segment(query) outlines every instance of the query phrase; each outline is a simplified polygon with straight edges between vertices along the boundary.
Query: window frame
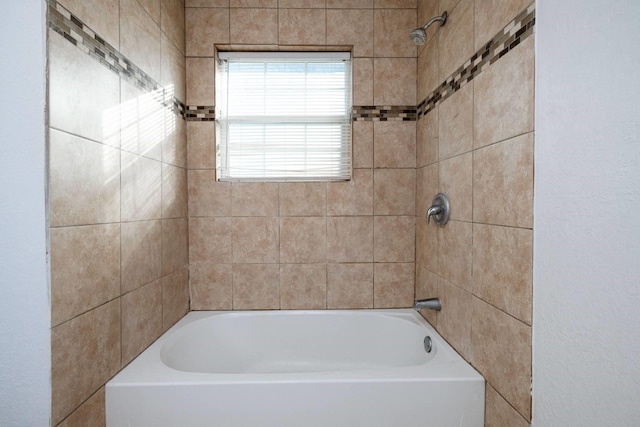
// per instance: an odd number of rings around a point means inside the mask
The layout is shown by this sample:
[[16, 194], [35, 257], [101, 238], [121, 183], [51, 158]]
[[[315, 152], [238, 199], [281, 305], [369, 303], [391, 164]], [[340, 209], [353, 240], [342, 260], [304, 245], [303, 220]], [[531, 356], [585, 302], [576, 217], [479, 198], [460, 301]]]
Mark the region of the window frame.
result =
[[[353, 89], [353, 66], [351, 52], [267, 52], [221, 51], [217, 53], [216, 68], [216, 165], [218, 181], [229, 182], [316, 182], [347, 181], [351, 179], [353, 174], [353, 158], [352, 147], [353, 131], [352, 127]], [[229, 105], [228, 61], [256, 62], [261, 63], [318, 63], [341, 62], [345, 64], [344, 83], [344, 93], [340, 95], [344, 101], [344, 106], [339, 115], [324, 116], [320, 115], [278, 116], [280, 122], [265, 114], [261, 116], [255, 116], [252, 123], [250, 115], [232, 116], [231, 120], [225, 110]], [[230, 134], [230, 125], [239, 123], [263, 125], [264, 129], [276, 123], [282, 126], [282, 122], [304, 128], [303, 134], [306, 139], [309, 135], [309, 126], [325, 126], [321, 130], [328, 132], [339, 132], [339, 138], [328, 137], [330, 141], [338, 141], [338, 145], [329, 143], [318, 150], [304, 151], [304, 154], [326, 151], [328, 146], [333, 146], [323, 165], [325, 169], [316, 176], [305, 161], [305, 169], [298, 174], [283, 167], [280, 176], [267, 176], [271, 171], [266, 167], [254, 176], [245, 176], [233, 175], [229, 164], [231, 155], [227, 139]], [[270, 153], [268, 142], [262, 142], [268, 146], [264, 151], [255, 150], [252, 154], [274, 155], [274, 153], [281, 157], [279, 161], [285, 164], [286, 154], [275, 149]], [[299, 150], [301, 146], [297, 142], [292, 146]], [[334, 164], [329, 157], [338, 157]], [[305, 94], [310, 93], [305, 85]], [[263, 117], [257, 121], [255, 117]], [[305, 77], [309, 74], [305, 71]], [[331, 171], [335, 167], [335, 172]]]

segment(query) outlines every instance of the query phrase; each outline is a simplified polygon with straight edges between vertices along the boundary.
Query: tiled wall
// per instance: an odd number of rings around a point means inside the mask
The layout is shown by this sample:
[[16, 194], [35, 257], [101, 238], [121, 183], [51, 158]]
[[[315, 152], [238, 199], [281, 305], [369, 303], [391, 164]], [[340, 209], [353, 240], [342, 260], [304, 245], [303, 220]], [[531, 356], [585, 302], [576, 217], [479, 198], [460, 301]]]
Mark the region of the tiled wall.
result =
[[[357, 112], [353, 127], [354, 175], [353, 181], [338, 183], [218, 183], [215, 179], [214, 122], [188, 121], [188, 135], [190, 266], [191, 307], [195, 310], [212, 309], [294, 309], [408, 307], [414, 298], [415, 225], [415, 160], [416, 124], [415, 119], [417, 50], [407, 36], [416, 24], [416, 0], [328, 0], [186, 0], [186, 42], [187, 104], [192, 108], [214, 106], [214, 49], [323, 50], [342, 46], [353, 51], [354, 86], [353, 97]], [[388, 121], [380, 121], [380, 109], [392, 110]], [[413, 109], [414, 122], [407, 119], [406, 105]]]
[[[530, 0], [425, 0], [419, 2], [418, 21], [423, 22], [445, 10], [449, 13], [448, 22], [419, 50], [417, 102], [426, 101], [418, 110], [417, 138], [416, 247], [416, 298], [439, 296], [443, 301], [442, 312], [422, 312], [445, 338], [487, 379], [486, 396], [486, 426], [529, 426], [530, 415], [532, 258], [534, 62], [533, 5]], [[424, 213], [437, 192], [448, 193], [451, 203], [451, 220], [444, 228], [425, 224]]]
[[173, 101], [185, 101], [184, 4], [179, 0], [60, 0], [60, 5], [50, 0], [49, 63], [50, 172], [49, 176], [52, 324], [52, 426], [104, 426], [104, 383], [188, 311], [188, 244], [186, 146], [186, 124]]

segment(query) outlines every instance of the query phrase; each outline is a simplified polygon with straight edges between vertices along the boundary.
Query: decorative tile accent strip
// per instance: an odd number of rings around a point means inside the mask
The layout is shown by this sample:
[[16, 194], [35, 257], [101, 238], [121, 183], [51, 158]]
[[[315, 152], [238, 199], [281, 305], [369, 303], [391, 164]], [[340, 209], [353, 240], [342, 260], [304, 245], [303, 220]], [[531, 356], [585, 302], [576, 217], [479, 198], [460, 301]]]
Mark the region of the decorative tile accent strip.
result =
[[352, 121], [416, 121], [417, 113], [415, 106], [354, 106], [352, 110]]
[[50, 28], [85, 53], [122, 78], [138, 88], [147, 92], [162, 90], [162, 104], [180, 117], [185, 118], [185, 104], [174, 96], [172, 92], [160, 86], [157, 82], [112, 46], [63, 6], [55, 0], [48, 0], [48, 23]]
[[185, 112], [185, 119], [188, 121], [215, 121], [215, 106], [195, 106], [187, 105]]
[[502, 30], [497, 34], [449, 77], [417, 106], [418, 119], [432, 111], [435, 107], [475, 78], [487, 67], [493, 64], [533, 33], [533, 28], [535, 24], [535, 2], [521, 12]]

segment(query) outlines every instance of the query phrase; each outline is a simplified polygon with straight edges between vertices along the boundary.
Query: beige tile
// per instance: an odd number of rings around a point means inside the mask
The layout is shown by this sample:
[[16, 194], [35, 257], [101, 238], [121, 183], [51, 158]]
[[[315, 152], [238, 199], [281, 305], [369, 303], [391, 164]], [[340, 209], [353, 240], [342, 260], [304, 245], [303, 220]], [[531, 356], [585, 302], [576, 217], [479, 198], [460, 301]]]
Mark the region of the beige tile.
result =
[[161, 0], [161, 29], [171, 40], [174, 44], [181, 52], [185, 52], [185, 4], [184, 0]]
[[326, 11], [323, 9], [279, 9], [278, 20], [278, 42], [282, 45], [322, 45], [326, 44]]
[[463, 288], [468, 291], [472, 291], [472, 224], [465, 222], [453, 221], [449, 221], [443, 228], [432, 223], [428, 227], [438, 228], [438, 267], [440, 276]]
[[161, 55], [160, 36], [161, 32], [160, 28], [146, 12], [142, 6], [135, 0], [120, 0], [120, 52], [153, 78], [154, 80], [159, 81], [161, 77]]
[[374, 166], [377, 168], [414, 168], [416, 160], [416, 122], [386, 121], [388, 122], [374, 122]]
[[453, 10], [455, 6], [459, 3], [460, 0], [440, 0], [439, 3], [439, 13], [441, 14], [445, 11], [449, 11]]
[[478, 224], [474, 224], [473, 237], [473, 260], [474, 292], [477, 296], [526, 323], [531, 325], [532, 307], [532, 269], [533, 247], [533, 234], [531, 230]]
[[119, 43], [119, 0], [61, 0], [60, 3], [107, 42], [118, 49]]
[[321, 264], [280, 264], [280, 309], [322, 309], [326, 308], [327, 280], [327, 265], [323, 263]]
[[414, 263], [376, 263], [374, 266], [374, 308], [404, 308], [413, 306], [415, 289], [414, 286], [414, 273], [415, 267]]
[[472, 314], [472, 305], [473, 297], [471, 293], [446, 280], [439, 281], [439, 291], [442, 304], [442, 309], [438, 314], [438, 330], [447, 341], [450, 344], [467, 360], [471, 360], [472, 355], [471, 340], [471, 332], [473, 323]]
[[[423, 299], [441, 297], [438, 284], [438, 275], [416, 264], [416, 282], [415, 299]], [[427, 309], [422, 309], [418, 311], [428, 322], [436, 328], [438, 325], [439, 312]]]
[[277, 183], [241, 183], [235, 182], [231, 184], [232, 198], [232, 216], [277, 216], [279, 207], [279, 187]]
[[140, 4], [147, 12], [157, 24], [161, 24], [161, 0], [137, 0]]
[[186, 101], [187, 105], [204, 106], [211, 106], [215, 105], [215, 58], [186, 58]]
[[188, 264], [189, 260], [189, 250], [188, 243], [189, 235], [187, 219], [168, 219], [162, 221], [162, 274], [168, 274]]
[[105, 389], [102, 387], [88, 399], [83, 403], [68, 417], [57, 427], [106, 427], [105, 400]]
[[504, 28], [516, 15], [527, 7], [531, 2], [531, 0], [493, 0], [491, 1], [480, 1], [475, 3], [475, 50], [481, 49], [493, 36]]
[[326, 220], [325, 217], [287, 217], [285, 218], [280, 218], [280, 262], [285, 263], [317, 263], [326, 262], [327, 252], [326, 246], [327, 232]]
[[490, 384], [486, 384], [485, 394], [486, 398], [485, 413], [485, 427], [527, 427], [531, 424], [527, 421], [502, 397], [496, 391]]
[[425, 167], [417, 169], [416, 186], [416, 216], [419, 217], [426, 222], [426, 212], [431, 205], [434, 197], [439, 191], [439, 164], [435, 163]]
[[160, 219], [162, 211], [162, 197], [161, 186], [162, 166], [161, 162], [132, 154], [123, 151], [121, 154], [121, 213], [122, 221], [128, 221]]
[[214, 122], [190, 122], [187, 122], [187, 163], [189, 169], [213, 169], [216, 167], [215, 158], [215, 126]]
[[326, 4], [327, 8], [345, 8], [349, 9], [364, 8], [364, 9], [369, 8], [373, 8], [373, 0], [326, 0]]
[[130, 222], [121, 224], [121, 294], [126, 293], [160, 278], [162, 271], [162, 252], [161, 248], [162, 234], [161, 222], [159, 220], [151, 221]]
[[474, 81], [474, 116], [475, 134], [474, 147], [477, 148], [521, 134], [532, 131], [534, 126], [534, 37], [529, 37], [523, 42], [498, 61], [482, 72]]
[[374, 258], [375, 262], [414, 262], [415, 258], [415, 217], [411, 216], [379, 216], [374, 218]]
[[201, 56], [214, 57], [214, 44], [219, 43], [228, 43], [230, 39], [230, 17], [228, 9], [220, 8], [185, 8], [185, 30], [186, 56]]
[[190, 170], [188, 173], [188, 192], [189, 214], [192, 217], [207, 216], [231, 216], [231, 184], [227, 182], [220, 182], [216, 181], [215, 170]]
[[[373, 31], [374, 27], [373, 14], [373, 10], [357, 9], [344, 9], [342, 10], [327, 10], [326, 14], [327, 34], [327, 44], [334, 45], [353, 45], [353, 57], [373, 57]], [[370, 103], [361, 103], [356, 101], [354, 105], [367, 105]], [[358, 81], [357, 77], [354, 77], [354, 82]], [[356, 76], [355, 71], [355, 63], [354, 66], [354, 76]], [[372, 81], [372, 71], [370, 75]]]
[[373, 122], [367, 121], [368, 122], [363, 121], [359, 122], [353, 122], [352, 126], [353, 138], [353, 158], [352, 160], [354, 168], [369, 168], [373, 167]]
[[78, 49], [54, 31], [50, 30], [48, 43], [49, 51], [49, 86], [49, 118], [51, 127], [116, 147], [120, 147], [120, 115], [119, 80], [118, 76]]
[[526, 325], [483, 301], [473, 297], [473, 315], [472, 342], [473, 356], [471, 362], [495, 389], [526, 419], [530, 418], [531, 347], [531, 327]]
[[429, 165], [438, 161], [439, 155], [439, 132], [438, 127], [439, 109], [436, 108], [417, 121], [416, 136], [416, 166], [419, 167]]
[[281, 183], [279, 190], [279, 212], [281, 216], [323, 216], [326, 212], [326, 183], [303, 183]]
[[280, 278], [279, 265], [275, 264], [233, 264], [233, 306], [235, 310], [279, 309], [279, 286]]
[[56, 325], [104, 303], [118, 296], [120, 291], [120, 224], [90, 226], [76, 227], [68, 227], [50, 230], [51, 248], [51, 274], [52, 324]]
[[416, 105], [416, 78], [417, 58], [376, 58], [374, 61], [374, 105]]
[[439, 162], [439, 173], [440, 191], [444, 193], [448, 196], [450, 203], [450, 220], [472, 221], [473, 174], [472, 170], [473, 164], [473, 153], [467, 153]]
[[416, 219], [416, 263], [429, 269], [434, 272], [438, 272], [438, 230], [430, 225], [427, 224], [423, 216], [418, 216]]
[[475, 222], [530, 228], [533, 224], [533, 134], [526, 134], [506, 141], [483, 148], [474, 152], [474, 172], [473, 217]]
[[416, 9], [380, 9], [374, 11], [374, 24], [375, 28], [374, 37], [374, 51], [375, 57], [417, 57], [417, 48], [408, 38], [409, 33], [416, 27]]
[[256, 217], [237, 217], [233, 219], [233, 263], [279, 263], [279, 223], [278, 218]]
[[[353, 68], [353, 105], [373, 105], [373, 58], [355, 58], [352, 60]], [[341, 12], [339, 9], [335, 12]]]
[[278, 0], [230, 0], [230, 7], [235, 8], [278, 8]]
[[198, 262], [190, 264], [190, 276], [191, 310], [232, 310], [233, 306], [232, 301], [233, 296], [232, 285], [232, 264], [220, 264], [209, 262]]
[[166, 135], [164, 122], [167, 110], [162, 104], [163, 98], [162, 88], [151, 92], [145, 92], [122, 80], [121, 85], [121, 103], [119, 109], [121, 127], [120, 132], [122, 150], [160, 161], [162, 154], [162, 142]]
[[439, 107], [439, 156], [440, 160], [471, 151], [473, 148], [473, 84], [467, 84], [446, 100]]
[[437, 228], [427, 224], [425, 218], [421, 216], [416, 218], [416, 263], [434, 272], [438, 272], [438, 232]]
[[225, 7], [229, 7], [230, 1], [228, 0], [185, 0], [185, 7], [219, 7], [223, 8]]
[[232, 222], [231, 218], [225, 217], [211, 217], [193, 218], [189, 218], [189, 259], [190, 263], [202, 262], [225, 263], [231, 263], [232, 259]]
[[164, 112], [165, 133], [162, 142], [162, 161], [182, 168], [187, 168], [187, 137], [186, 130], [187, 126], [186, 121], [167, 108]]
[[373, 264], [369, 263], [365, 264], [327, 264], [327, 309], [336, 309], [373, 308]]
[[120, 162], [118, 150], [110, 147], [54, 130], [50, 130], [49, 189], [50, 223], [52, 227], [61, 226], [115, 222], [120, 221]]
[[278, 7], [281, 8], [325, 8], [325, 0], [278, 0]]
[[438, 29], [438, 35], [439, 76], [438, 80], [442, 82], [458, 68], [463, 65], [465, 61], [471, 57], [475, 51], [473, 39], [474, 33], [474, 0], [461, 0], [453, 9], [448, 10], [448, 16], [446, 25]]
[[417, 8], [417, 0], [374, 0], [374, 7], [377, 8]]
[[[421, 102], [438, 87], [441, 81], [439, 81], [438, 66], [438, 52], [439, 40], [437, 36], [431, 37], [430, 38], [428, 33], [427, 39], [428, 41], [420, 51], [418, 56], [417, 87], [417, 103]], [[429, 28], [437, 27], [437, 24]]]
[[416, 169], [376, 169], [374, 172], [374, 215], [414, 215], [415, 211]]
[[343, 182], [331, 182], [327, 184], [327, 214], [332, 216], [351, 215], [371, 215], [373, 212], [373, 171], [365, 169], [355, 169], [353, 172], [353, 177], [351, 181]]
[[52, 380], [52, 425], [56, 425], [109, 380], [120, 368], [121, 338], [120, 303], [117, 299], [51, 329]]
[[179, 218], [187, 216], [187, 170], [167, 164], [162, 164], [162, 218]]
[[278, 44], [278, 9], [231, 9], [230, 28], [230, 42], [236, 44], [256, 44], [260, 45], [273, 44]]
[[175, 324], [179, 320], [189, 311], [189, 278], [188, 267], [185, 266], [162, 278], [162, 318], [163, 330], [165, 331]]
[[373, 262], [373, 216], [365, 217], [329, 217], [327, 220], [327, 261], [332, 262]]
[[162, 289], [160, 279], [122, 296], [121, 300], [122, 320], [122, 362], [123, 366], [127, 364], [162, 334]]

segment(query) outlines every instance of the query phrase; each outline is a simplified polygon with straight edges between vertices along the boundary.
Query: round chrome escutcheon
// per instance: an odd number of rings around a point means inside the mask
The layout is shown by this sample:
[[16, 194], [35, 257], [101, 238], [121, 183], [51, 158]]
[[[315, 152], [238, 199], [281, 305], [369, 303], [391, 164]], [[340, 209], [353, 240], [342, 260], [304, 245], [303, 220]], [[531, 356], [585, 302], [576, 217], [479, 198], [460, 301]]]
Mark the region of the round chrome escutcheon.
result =
[[426, 336], [424, 339], [424, 347], [426, 352], [429, 353], [432, 351], [432, 340], [430, 336]]

